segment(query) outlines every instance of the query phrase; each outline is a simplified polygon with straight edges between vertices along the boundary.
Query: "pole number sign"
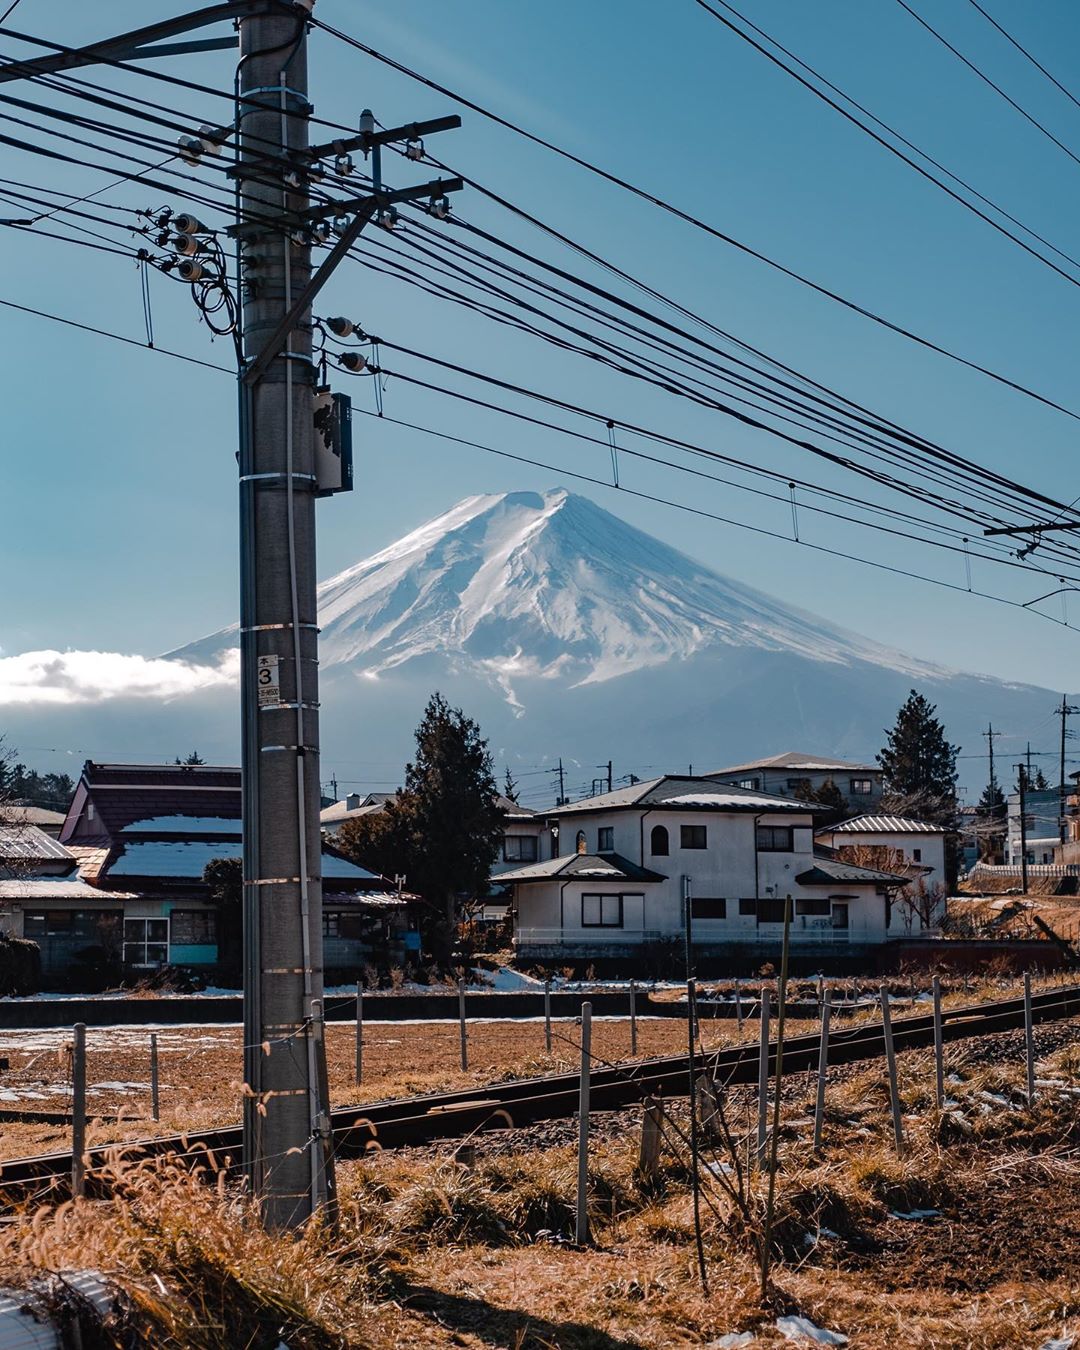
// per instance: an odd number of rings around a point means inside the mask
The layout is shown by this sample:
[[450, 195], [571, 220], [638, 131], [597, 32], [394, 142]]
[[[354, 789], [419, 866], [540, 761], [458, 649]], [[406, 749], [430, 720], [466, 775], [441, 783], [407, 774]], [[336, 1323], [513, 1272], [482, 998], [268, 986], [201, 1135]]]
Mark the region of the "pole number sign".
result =
[[258, 706], [277, 705], [281, 700], [281, 696], [279, 670], [280, 658], [276, 655], [265, 655], [258, 658], [257, 684], [258, 688]]

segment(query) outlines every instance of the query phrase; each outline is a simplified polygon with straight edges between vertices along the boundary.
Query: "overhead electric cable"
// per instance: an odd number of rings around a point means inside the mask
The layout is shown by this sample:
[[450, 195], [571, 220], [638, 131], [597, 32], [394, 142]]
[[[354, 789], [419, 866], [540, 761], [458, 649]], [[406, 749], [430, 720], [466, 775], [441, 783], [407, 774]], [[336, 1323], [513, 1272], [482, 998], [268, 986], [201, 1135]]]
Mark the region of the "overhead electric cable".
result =
[[1080, 100], [1065, 86], [995, 19], [988, 12], [977, 0], [969, 0], [973, 6], [996, 30], [1078, 108], [1080, 108]]
[[495, 124], [547, 150], [766, 265], [804, 286], [880, 326], [943, 356], [1055, 407], [1059, 406], [973, 360], [966, 358], [820, 283], [816, 282], [755, 248], [727, 234], [687, 211], [537, 134], [527, 130], [463, 94], [453, 90], [319, 19], [313, 19], [314, 25], [375, 60], [467, 108]]
[[[710, 0], [693, 0], [697, 5], [876, 142], [1005, 237], [1071, 284], [1080, 287], [1080, 279], [1065, 270], [940, 179], [882, 136], [833, 98], [720, 12]], [[927, 161], [942, 169], [927, 153], [914, 146], [892, 128], [868, 112], [855, 100], [746, 18], [725, 0], [715, 0], [754, 31], [809, 72], [826, 88], [833, 91]], [[995, 203], [990, 202], [992, 208], [1075, 267], [1080, 267], [1080, 263], [1031, 229], [1016, 220]], [[989, 201], [964, 182], [964, 188], [984, 202]], [[954, 181], [963, 182], [948, 170], [944, 170]]]
[[[797, 541], [786, 534], [638, 490], [572, 469], [482, 444], [416, 424], [385, 417], [381, 420], [452, 442], [536, 467], [639, 499], [648, 501], [756, 534], [878, 570], [1010, 606], [1060, 626], [1071, 627], [1067, 623], [1043, 612], [1028, 609], [1020, 602], [912, 571], [802, 539]], [[375, 418], [380, 415], [369, 410], [357, 408], [357, 412]], [[400, 372], [393, 372], [400, 379]]]
[[1013, 98], [975, 63], [968, 58], [904, 0], [897, 0], [898, 4], [924, 29], [1005, 101], [1028, 122], [1078, 165], [1080, 165], [1080, 157]]

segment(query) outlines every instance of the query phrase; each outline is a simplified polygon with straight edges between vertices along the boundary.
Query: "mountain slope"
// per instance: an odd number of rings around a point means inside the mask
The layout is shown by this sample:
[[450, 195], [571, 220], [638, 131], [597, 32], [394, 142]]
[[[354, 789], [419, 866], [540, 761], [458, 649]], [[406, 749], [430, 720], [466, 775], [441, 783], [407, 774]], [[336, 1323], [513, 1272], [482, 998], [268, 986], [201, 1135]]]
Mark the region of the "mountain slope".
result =
[[[509, 703], [520, 710], [533, 681], [556, 681], [562, 689], [599, 683], [713, 652], [749, 649], [839, 666], [872, 665], [920, 679], [946, 679], [947, 672], [866, 640], [717, 573], [605, 511], [587, 498], [558, 489], [543, 493], [511, 493], [467, 498], [388, 548], [332, 577], [320, 586], [321, 664], [326, 671], [338, 667], [375, 677], [410, 666], [439, 664], [497, 685]], [[236, 628], [230, 628], [169, 654], [189, 661], [212, 664], [236, 646]]]

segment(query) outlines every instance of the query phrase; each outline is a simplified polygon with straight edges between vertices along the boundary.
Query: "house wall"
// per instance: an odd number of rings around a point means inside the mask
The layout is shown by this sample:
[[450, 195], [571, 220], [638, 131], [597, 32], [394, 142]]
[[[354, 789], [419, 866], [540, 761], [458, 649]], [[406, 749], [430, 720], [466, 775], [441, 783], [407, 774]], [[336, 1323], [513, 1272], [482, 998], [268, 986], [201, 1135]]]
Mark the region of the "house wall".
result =
[[824, 832], [818, 836], [820, 840], [835, 848], [866, 846], [883, 846], [899, 852], [905, 864], [913, 864], [933, 869], [923, 877], [927, 887], [946, 883], [944, 834], [900, 832], [860, 832], [856, 833], [842, 832]]
[[[505, 822], [503, 833], [504, 840], [531, 837], [537, 841], [535, 862], [542, 862], [551, 857], [551, 840], [543, 818], [538, 816], [534, 819], [526, 820], [509, 820]], [[500, 845], [499, 854], [491, 869], [491, 875], [496, 876], [528, 864], [520, 859], [508, 859], [504, 856], [506, 849]]]
[[[683, 876], [689, 877], [692, 898], [726, 900], [726, 918], [694, 920], [694, 944], [704, 948], [781, 941], [783, 922], [759, 922], [756, 914], [740, 914], [739, 901], [768, 897], [824, 900], [832, 894], [848, 905], [849, 927], [833, 928], [833, 915], [801, 915], [793, 904], [792, 939], [796, 944], [829, 946], [879, 942], [911, 932], [894, 906], [891, 926], [887, 929], [885, 900], [872, 885], [799, 886], [794, 878], [814, 865], [812, 816], [794, 812], [730, 813], [667, 809], [615, 811], [560, 816], [559, 857], [574, 853], [578, 831], [584, 832], [586, 853], [599, 853], [599, 830], [611, 828], [613, 852], [666, 878], [657, 882], [606, 882], [584, 879], [521, 884], [515, 887], [515, 943], [521, 953], [590, 955], [684, 936]], [[623, 927], [585, 927], [582, 922], [583, 895], [623, 895]], [[756, 826], [792, 826], [792, 850], [777, 852], [756, 849]], [[682, 848], [682, 825], [705, 826], [706, 848]], [[668, 856], [652, 854], [652, 831], [657, 825], [668, 830]]]
[[[784, 768], [759, 768], [739, 773], [707, 775], [719, 783], [740, 784], [753, 782], [754, 789], [767, 793], [794, 798], [797, 791], [796, 785], [799, 780], [807, 779], [813, 789], [821, 789], [830, 779], [857, 812], [867, 811], [877, 807], [882, 797], [882, 777], [880, 771], [854, 772], [849, 770], [824, 772]], [[869, 794], [855, 792], [853, 788], [854, 779], [871, 779], [871, 790]]]

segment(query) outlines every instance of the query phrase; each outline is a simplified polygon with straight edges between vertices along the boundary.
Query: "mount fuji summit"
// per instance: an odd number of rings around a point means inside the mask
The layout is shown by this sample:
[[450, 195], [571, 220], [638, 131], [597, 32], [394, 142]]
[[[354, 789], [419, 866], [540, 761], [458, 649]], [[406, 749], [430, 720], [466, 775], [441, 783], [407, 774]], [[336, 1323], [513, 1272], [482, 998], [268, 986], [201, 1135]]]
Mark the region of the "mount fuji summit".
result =
[[[470, 496], [389, 547], [324, 581], [319, 588], [324, 746], [328, 758], [393, 760], [408, 756], [412, 731], [428, 694], [436, 687], [478, 720], [496, 753], [535, 763], [560, 756], [589, 765], [611, 757], [668, 768], [690, 763], [706, 768], [795, 747], [860, 759], [876, 748], [908, 690], [916, 685], [938, 704], [951, 739], [974, 746], [988, 717], [1028, 726], [1043, 721], [1054, 697], [1046, 690], [953, 672], [873, 642], [719, 574], [572, 492], [556, 490]], [[238, 631], [233, 626], [168, 654], [203, 667], [234, 659]]]

